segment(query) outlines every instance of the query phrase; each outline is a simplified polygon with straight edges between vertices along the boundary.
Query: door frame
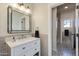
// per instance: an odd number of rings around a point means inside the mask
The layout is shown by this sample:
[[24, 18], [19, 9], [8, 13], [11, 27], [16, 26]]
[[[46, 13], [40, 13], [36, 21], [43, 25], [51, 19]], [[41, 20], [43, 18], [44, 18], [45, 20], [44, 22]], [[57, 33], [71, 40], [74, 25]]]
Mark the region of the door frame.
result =
[[52, 56], [52, 49], [53, 51], [52, 43], [53, 45], [52, 38], [53, 40], [52, 35], [52, 8], [54, 8], [60, 5], [65, 4], [63, 3], [56, 3], [52, 4], [48, 4], [48, 56]]
[[[78, 39], [78, 35], [77, 37], [78, 31], [78, 12], [79, 8], [78, 10], [76, 7], [75, 11], [75, 22], [76, 34], [76, 56], [78, 56], [78, 42], [79, 44]], [[77, 5], [79, 5], [77, 2], [76, 5], [77, 8]]]

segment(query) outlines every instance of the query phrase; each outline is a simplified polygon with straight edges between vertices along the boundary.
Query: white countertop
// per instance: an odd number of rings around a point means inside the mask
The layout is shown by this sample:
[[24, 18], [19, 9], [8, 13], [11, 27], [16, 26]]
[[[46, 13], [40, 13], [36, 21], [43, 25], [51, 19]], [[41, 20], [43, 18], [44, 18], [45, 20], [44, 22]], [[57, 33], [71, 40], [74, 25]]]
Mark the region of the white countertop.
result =
[[6, 41], [6, 42], [9, 46], [11, 48], [18, 46], [22, 44], [27, 43], [38, 39], [34, 37], [28, 37], [30, 38], [18, 39], [17, 40], [13, 42], [14, 41]]

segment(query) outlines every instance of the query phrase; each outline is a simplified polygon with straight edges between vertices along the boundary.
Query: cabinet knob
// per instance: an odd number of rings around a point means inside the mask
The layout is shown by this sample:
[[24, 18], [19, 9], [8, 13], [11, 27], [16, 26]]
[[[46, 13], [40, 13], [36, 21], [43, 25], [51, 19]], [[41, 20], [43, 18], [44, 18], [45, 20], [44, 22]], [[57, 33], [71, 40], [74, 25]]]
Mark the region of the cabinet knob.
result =
[[26, 56], [25, 54], [24, 56]]
[[36, 48], [35, 50], [37, 50]]
[[21, 48], [24, 49], [25, 49], [25, 47]]

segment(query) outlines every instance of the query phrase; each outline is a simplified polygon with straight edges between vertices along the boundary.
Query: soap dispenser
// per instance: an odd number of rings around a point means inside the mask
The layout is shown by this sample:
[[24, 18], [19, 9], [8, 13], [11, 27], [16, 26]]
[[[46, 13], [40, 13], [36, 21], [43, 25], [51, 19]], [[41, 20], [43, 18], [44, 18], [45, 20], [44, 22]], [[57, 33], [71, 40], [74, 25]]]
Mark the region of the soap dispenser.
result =
[[35, 32], [35, 36], [36, 38], [40, 38], [39, 35], [39, 27], [36, 27]]

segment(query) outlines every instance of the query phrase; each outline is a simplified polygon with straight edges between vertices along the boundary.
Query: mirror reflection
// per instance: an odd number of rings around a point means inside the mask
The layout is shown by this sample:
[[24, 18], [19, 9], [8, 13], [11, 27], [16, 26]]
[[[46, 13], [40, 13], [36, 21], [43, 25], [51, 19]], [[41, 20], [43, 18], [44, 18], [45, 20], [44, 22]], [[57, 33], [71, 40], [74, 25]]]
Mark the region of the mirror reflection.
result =
[[8, 24], [9, 28], [9, 32], [12, 32], [10, 33], [15, 32], [30, 32], [31, 28], [30, 17], [32, 16], [28, 15], [27, 15], [23, 13], [18, 11], [11, 8], [9, 8], [8, 11], [9, 16], [8, 17], [9, 23], [8, 21], [9, 25]]

